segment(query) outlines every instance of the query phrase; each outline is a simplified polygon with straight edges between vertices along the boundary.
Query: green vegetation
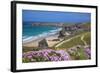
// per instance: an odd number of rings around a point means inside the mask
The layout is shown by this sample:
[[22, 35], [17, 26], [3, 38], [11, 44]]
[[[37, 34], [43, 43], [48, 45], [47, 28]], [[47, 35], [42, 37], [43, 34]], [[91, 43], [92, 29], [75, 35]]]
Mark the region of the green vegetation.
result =
[[35, 51], [37, 51], [41, 48], [35, 47], [23, 47], [23, 52]]
[[84, 39], [89, 46], [91, 43], [91, 33], [89, 31], [87, 34], [86, 32]]
[[[82, 36], [85, 35], [84, 38], [84, 42], [85, 40], [87, 44], [90, 45], [90, 35], [91, 37], [90, 32], [85, 32], [81, 34], [78, 36], [77, 34], [78, 37], [73, 36], [76, 38], [74, 38], [69, 41], [67, 41], [55, 48], [61, 49], [65, 49], [78, 45], [84, 45], [84, 43], [81, 39]], [[66, 40], [68, 40], [67, 38]]]
[[30, 61], [30, 60], [26, 58], [22, 58], [22, 62], [25, 63], [31, 62]]
[[87, 32], [85, 31], [79, 31], [73, 35], [65, 36], [62, 41], [59, 42], [52, 46], [51, 48], [55, 48], [56, 45], [64, 41], [65, 40], [67, 40], [71, 38], [76, 36], [85, 34]]
[[70, 54], [71, 58], [77, 60], [83, 60], [88, 59], [83, 48], [81, 47], [82, 48], [78, 48], [77, 51], [73, 52], [75, 53]]
[[90, 28], [90, 23], [89, 22], [87, 23], [81, 25], [86, 28]]
[[85, 53], [83, 48], [79, 48], [81, 49], [78, 49], [77, 53], [80, 55], [78, 55], [80, 60], [88, 59], [87, 58], [87, 57]]
[[84, 44], [81, 40], [81, 36], [77, 37], [67, 42], [66, 42], [56, 48], [62, 48], [60, 49], [65, 48], [65, 49], [78, 45], [84, 45]]

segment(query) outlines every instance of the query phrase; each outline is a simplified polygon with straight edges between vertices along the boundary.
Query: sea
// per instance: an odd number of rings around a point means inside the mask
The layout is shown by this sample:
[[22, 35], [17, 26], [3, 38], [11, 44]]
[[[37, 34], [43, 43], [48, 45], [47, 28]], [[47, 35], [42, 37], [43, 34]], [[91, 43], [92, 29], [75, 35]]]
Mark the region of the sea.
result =
[[36, 40], [40, 38], [46, 38], [46, 37], [54, 35], [58, 33], [62, 28], [61, 27], [47, 26], [40, 25], [38, 26], [33, 26], [33, 24], [32, 26], [33, 22], [23, 22], [23, 26], [22, 35], [22, 39], [24, 43], [30, 42], [31, 41]]

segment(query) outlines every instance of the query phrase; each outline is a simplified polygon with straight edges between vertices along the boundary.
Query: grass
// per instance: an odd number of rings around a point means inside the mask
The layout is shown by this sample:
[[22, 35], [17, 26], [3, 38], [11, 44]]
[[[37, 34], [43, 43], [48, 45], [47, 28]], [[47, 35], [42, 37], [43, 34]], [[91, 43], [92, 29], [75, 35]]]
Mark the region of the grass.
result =
[[86, 28], [90, 28], [90, 26], [91, 26], [89, 22], [81, 25]]
[[84, 45], [84, 44], [80, 39], [81, 37], [80, 36], [78, 37], [73, 39], [67, 42], [66, 42], [56, 48], [62, 48], [60, 49], [65, 48], [66, 49], [72, 47], [76, 45]]
[[65, 40], [69, 39], [78, 35], [80, 35], [86, 33], [86, 31], [79, 31], [73, 35], [71, 35], [64, 37], [65, 38], [61, 41], [52, 46], [52, 48], [55, 48], [56, 50], [55, 46], [60, 43], [64, 41]]
[[[73, 36], [76, 38], [74, 38], [69, 41], [65, 42], [61, 45], [55, 48], [60, 49], [65, 49], [78, 45], [84, 45], [83, 41], [81, 39], [82, 36], [85, 35], [84, 39], [86, 42], [86, 43], [90, 44], [90, 35], [91, 37], [90, 32], [85, 32], [81, 34], [79, 34], [81, 35], [77, 37]], [[67, 40], [67, 39], [66, 38], [66, 40]]]
[[41, 48], [35, 47], [24, 47], [23, 45], [23, 52], [35, 51], [37, 51]]
[[89, 46], [91, 43], [91, 33], [89, 32], [85, 35], [84, 39]]
[[70, 55], [73, 60], [84, 60], [88, 59], [84, 51], [84, 47], [83, 49], [82, 47], [78, 49], [74, 54], [70, 54]]
[[78, 49], [79, 57], [80, 61], [81, 60], [87, 59], [87, 57], [84, 52], [84, 50], [85, 49], [82, 48]]

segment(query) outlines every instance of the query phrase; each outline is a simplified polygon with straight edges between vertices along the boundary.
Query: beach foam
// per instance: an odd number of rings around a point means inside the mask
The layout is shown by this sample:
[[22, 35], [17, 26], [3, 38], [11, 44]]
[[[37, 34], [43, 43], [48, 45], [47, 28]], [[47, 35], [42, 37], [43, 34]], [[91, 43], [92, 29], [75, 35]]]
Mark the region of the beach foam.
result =
[[44, 33], [34, 36], [23, 36], [23, 43], [27, 43], [33, 41], [43, 38], [47, 38], [46, 37], [54, 35], [58, 33], [62, 28], [59, 28], [55, 30], [51, 30], [47, 32], [42, 32]]

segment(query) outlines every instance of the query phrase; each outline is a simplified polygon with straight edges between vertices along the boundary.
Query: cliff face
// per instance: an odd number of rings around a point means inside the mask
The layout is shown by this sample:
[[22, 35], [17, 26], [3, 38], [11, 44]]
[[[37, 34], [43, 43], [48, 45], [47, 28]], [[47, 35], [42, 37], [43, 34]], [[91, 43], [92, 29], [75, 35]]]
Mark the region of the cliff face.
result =
[[61, 23], [49, 22], [35, 22], [31, 24], [33, 25], [31, 26], [48, 26], [61, 27], [65, 29], [67, 31], [72, 31], [80, 29], [85, 30], [90, 30], [90, 23], [82, 23], [72, 24], [68, 23], [70, 24], [66, 23]]
[[32, 23], [32, 26], [55, 26], [62, 27], [63, 25], [63, 23], [53, 23], [49, 22], [51, 23], [39, 22], [41, 23]]
[[72, 31], [79, 30], [83, 30], [90, 31], [91, 27], [90, 23], [81, 24], [83, 23], [79, 24], [77, 24], [66, 26], [64, 26], [64, 29], [67, 31]]

